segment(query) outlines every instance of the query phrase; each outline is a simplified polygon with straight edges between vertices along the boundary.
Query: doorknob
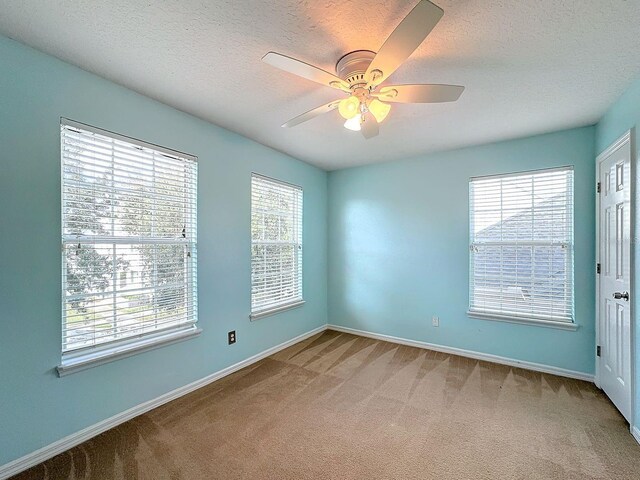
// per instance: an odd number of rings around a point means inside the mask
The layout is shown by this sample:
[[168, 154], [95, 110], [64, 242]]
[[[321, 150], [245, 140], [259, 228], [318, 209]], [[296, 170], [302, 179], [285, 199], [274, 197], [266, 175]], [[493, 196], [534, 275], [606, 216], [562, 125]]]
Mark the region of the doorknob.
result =
[[614, 293], [613, 294], [613, 298], [616, 299], [624, 299], [625, 301], [629, 301], [629, 293], [627, 292], [616, 292]]

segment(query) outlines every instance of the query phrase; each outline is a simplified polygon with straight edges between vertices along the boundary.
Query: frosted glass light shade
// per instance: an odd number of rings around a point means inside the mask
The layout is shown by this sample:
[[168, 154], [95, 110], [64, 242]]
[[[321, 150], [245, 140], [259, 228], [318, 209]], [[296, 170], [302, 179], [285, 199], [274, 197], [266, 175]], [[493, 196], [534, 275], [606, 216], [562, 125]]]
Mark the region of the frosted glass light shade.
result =
[[351, 96], [339, 102], [338, 108], [340, 115], [344, 118], [348, 120], [354, 117], [359, 113], [360, 107], [360, 102], [358, 98], [354, 96]]
[[361, 129], [361, 116], [357, 115], [345, 121], [344, 126], [346, 128], [353, 131], [360, 131]]
[[379, 124], [386, 118], [392, 106], [377, 99], [373, 99], [370, 103], [368, 107], [369, 111], [373, 114]]

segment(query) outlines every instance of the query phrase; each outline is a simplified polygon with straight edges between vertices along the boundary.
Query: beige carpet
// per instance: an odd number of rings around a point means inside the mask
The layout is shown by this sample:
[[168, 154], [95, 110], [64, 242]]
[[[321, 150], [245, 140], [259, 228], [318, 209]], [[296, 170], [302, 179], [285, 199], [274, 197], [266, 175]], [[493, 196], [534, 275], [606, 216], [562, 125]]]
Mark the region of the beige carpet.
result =
[[21, 479], [438, 479], [640, 479], [640, 447], [628, 432], [628, 425], [603, 394], [592, 384], [334, 332], [326, 331], [243, 370], [115, 428], [14, 478]]

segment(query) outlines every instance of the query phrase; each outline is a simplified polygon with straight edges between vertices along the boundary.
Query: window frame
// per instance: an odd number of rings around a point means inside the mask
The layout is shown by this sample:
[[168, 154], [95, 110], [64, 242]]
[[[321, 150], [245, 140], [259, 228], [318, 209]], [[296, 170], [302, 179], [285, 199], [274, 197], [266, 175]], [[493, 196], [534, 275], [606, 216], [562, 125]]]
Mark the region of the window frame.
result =
[[[202, 331], [198, 326], [197, 259], [197, 194], [198, 172], [197, 157], [79, 122], [60, 117], [61, 212], [61, 270], [62, 274], [61, 293], [61, 363], [56, 369], [60, 377], [101, 364], [197, 336]], [[195, 175], [191, 193], [184, 193], [192, 197], [190, 203], [193, 233], [187, 240], [163, 241], [159, 237], [146, 236], [126, 238], [104, 235], [65, 235], [65, 206], [67, 199], [65, 193], [65, 173], [64, 128], [76, 129], [96, 134], [137, 147], [151, 150], [162, 154], [192, 162]], [[127, 337], [71, 349], [65, 348], [66, 312], [66, 246], [77, 241], [85, 241], [92, 238], [96, 240], [96, 244], [113, 245], [146, 244], [159, 245], [163, 244], [172, 245], [180, 243], [190, 248], [185, 267], [186, 274], [184, 279], [186, 295], [185, 303], [192, 314], [192, 320], [183, 324], [172, 326], [154, 331], [135, 334]], [[114, 274], [114, 291], [121, 289], [122, 271], [119, 276]], [[116, 306], [112, 313], [117, 314]], [[130, 278], [124, 280], [127, 284]], [[131, 275], [128, 271], [127, 277]]]
[[[296, 288], [300, 291], [298, 296], [264, 308], [254, 308], [254, 288], [253, 265], [253, 253], [251, 253], [250, 262], [251, 272], [250, 285], [251, 289], [250, 300], [250, 313], [249, 317], [251, 321], [280, 313], [285, 311], [303, 306], [305, 304], [304, 295], [304, 272], [303, 267], [304, 263], [303, 259], [304, 255], [303, 225], [304, 209], [304, 191], [301, 186], [261, 174], [256, 172], [252, 172], [250, 183], [250, 218], [253, 218], [254, 210], [253, 193], [254, 179], [258, 179], [266, 183], [271, 183], [278, 186], [289, 188], [293, 191], [299, 192], [300, 197], [297, 212], [294, 212], [294, 216], [299, 213], [299, 219], [294, 220], [294, 224], [297, 224], [296, 236], [298, 241], [293, 240], [289, 243], [294, 247], [296, 254], [296, 269], [298, 270], [299, 284]], [[253, 234], [250, 230], [251, 251], [253, 251], [254, 243]]]
[[[575, 331], [578, 327], [575, 316], [575, 283], [574, 279], [575, 269], [574, 263], [575, 253], [575, 170], [573, 165], [564, 166], [491, 175], [470, 177], [469, 182], [469, 196], [468, 200], [469, 212], [469, 291], [469, 298], [467, 315], [472, 318], [546, 327]], [[484, 245], [505, 246], [513, 246], [530, 244], [532, 246], [561, 246], [568, 249], [566, 261], [567, 277], [571, 284], [571, 320], [560, 319], [549, 315], [533, 315], [509, 313], [504, 313], [497, 310], [493, 311], [483, 311], [475, 310], [472, 304], [474, 283], [474, 230], [474, 216], [472, 191], [473, 181], [499, 179], [550, 173], [554, 172], [571, 172], [571, 194], [570, 203], [565, 207], [570, 219], [570, 240], [530, 241], [507, 240], [503, 241], [488, 242]]]

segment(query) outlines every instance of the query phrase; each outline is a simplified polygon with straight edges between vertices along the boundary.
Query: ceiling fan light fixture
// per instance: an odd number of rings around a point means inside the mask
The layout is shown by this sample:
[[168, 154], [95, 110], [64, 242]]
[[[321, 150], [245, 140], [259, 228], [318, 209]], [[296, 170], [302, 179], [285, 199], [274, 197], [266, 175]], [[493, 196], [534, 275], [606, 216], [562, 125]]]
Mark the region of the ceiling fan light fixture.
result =
[[344, 126], [347, 129], [353, 131], [360, 131], [361, 129], [361, 115], [357, 115], [345, 121]]
[[377, 99], [373, 99], [368, 105], [368, 109], [373, 115], [378, 123], [380, 123], [386, 118], [390, 111], [391, 105], [385, 103]]
[[416, 50], [428, 36], [441, 19], [444, 13], [443, 9], [428, 0], [413, 0], [414, 6], [388, 37], [377, 52], [366, 50], [357, 50], [349, 52], [342, 56], [335, 65], [335, 74], [294, 58], [274, 52], [268, 52], [263, 58], [264, 62], [294, 75], [337, 90], [347, 94], [347, 98], [342, 97], [297, 116], [285, 123], [282, 127], [293, 127], [321, 115], [337, 109], [341, 117], [345, 119], [344, 125], [347, 129], [360, 132], [365, 139], [370, 139], [379, 134], [379, 124], [384, 121], [390, 112], [392, 104], [440, 103], [457, 101], [464, 89], [463, 85], [421, 84], [391, 85], [386, 81]]
[[360, 111], [360, 101], [357, 97], [353, 96], [349, 96], [349, 97], [340, 101], [338, 108], [340, 115], [347, 120], [351, 119], [357, 115]]

